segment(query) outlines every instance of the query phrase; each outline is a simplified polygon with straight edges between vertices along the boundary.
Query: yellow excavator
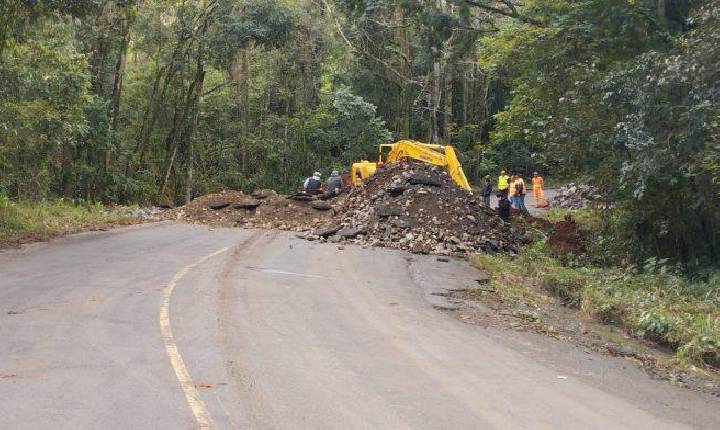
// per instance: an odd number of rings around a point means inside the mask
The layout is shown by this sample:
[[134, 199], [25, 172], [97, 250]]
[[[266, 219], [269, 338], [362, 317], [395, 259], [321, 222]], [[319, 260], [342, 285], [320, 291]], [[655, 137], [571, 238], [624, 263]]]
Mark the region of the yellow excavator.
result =
[[[452, 146], [448, 145], [429, 144], [408, 140], [403, 140], [390, 144], [382, 144], [378, 146], [378, 162], [372, 162], [365, 160], [351, 164], [351, 181], [356, 186], [360, 186], [363, 180], [375, 174], [378, 167], [386, 163], [394, 163], [412, 159], [439, 166], [444, 167], [457, 185], [469, 191], [471, 188], [460, 163]], [[382, 155], [389, 150], [384, 160]]]

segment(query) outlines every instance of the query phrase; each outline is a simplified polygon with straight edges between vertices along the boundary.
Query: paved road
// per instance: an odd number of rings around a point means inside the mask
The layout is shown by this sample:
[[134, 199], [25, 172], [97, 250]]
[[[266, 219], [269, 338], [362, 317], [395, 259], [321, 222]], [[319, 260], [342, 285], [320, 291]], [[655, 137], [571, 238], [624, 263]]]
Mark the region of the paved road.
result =
[[423, 429], [648, 429], [719, 428], [720, 401], [651, 379], [630, 362], [581, 352], [572, 346], [537, 336], [475, 327], [458, 321], [453, 314], [435, 309], [428, 299], [439, 283], [448, 288], [465, 285], [478, 275], [460, 262], [445, 263], [392, 251], [318, 244], [297, 240], [284, 233], [216, 229], [177, 223], [74, 236], [25, 250], [0, 253], [0, 429], [188, 429], [192, 428]]

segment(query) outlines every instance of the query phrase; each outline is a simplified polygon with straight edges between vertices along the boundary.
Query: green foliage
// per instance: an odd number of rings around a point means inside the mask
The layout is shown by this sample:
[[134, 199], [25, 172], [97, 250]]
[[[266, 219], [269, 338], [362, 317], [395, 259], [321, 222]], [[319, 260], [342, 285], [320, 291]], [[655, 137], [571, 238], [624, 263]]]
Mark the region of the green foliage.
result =
[[642, 272], [630, 268], [625, 270], [617, 269], [564, 266], [558, 259], [549, 256], [542, 244], [536, 244], [523, 250], [518, 257], [479, 254], [473, 258], [473, 264], [492, 274], [492, 284], [502, 297], [511, 301], [521, 298], [532, 302], [540, 288], [562, 298], [568, 304], [578, 307], [603, 323], [618, 325], [631, 334], [669, 346], [676, 350], [678, 358], [692, 363], [719, 366], [720, 359], [720, 275], [716, 273], [704, 280], [695, 280], [673, 274], [665, 262], [657, 259], [647, 261]]
[[252, 42], [265, 46], [277, 48], [282, 47], [289, 39], [293, 33], [295, 18], [291, 9], [281, 2], [269, 0], [256, 1], [224, 2], [215, 10], [215, 24], [211, 29], [209, 37], [214, 56], [221, 65], [227, 67], [239, 49], [245, 48]]
[[631, 273], [611, 273], [594, 280], [586, 287], [582, 305], [585, 310], [607, 321], [619, 324], [634, 334], [676, 348], [679, 358], [685, 358], [697, 363], [703, 362], [717, 366], [720, 361], [720, 289], [720, 285], [711, 281], [704, 283], [703, 289], [714, 292], [714, 295], [701, 297], [692, 294], [693, 288], [689, 286], [691, 282], [680, 277], [659, 271], [639, 274]]
[[570, 216], [572, 220], [577, 222], [584, 228], [592, 232], [598, 232], [603, 229], [607, 220], [606, 215], [601, 210], [593, 208], [577, 209], [576, 210], [557, 208], [551, 208], [542, 216], [546, 219], [552, 222], [559, 222], [565, 220], [567, 216]]
[[38, 239], [45, 239], [56, 235], [77, 232], [93, 226], [111, 223], [127, 223], [132, 222], [133, 218], [119, 210], [108, 210], [98, 204], [82, 204], [60, 199], [35, 202], [25, 201], [14, 201], [0, 193], [0, 242], [13, 242], [14, 240], [31, 238]]
[[512, 23], [495, 35], [484, 39], [487, 46], [480, 50], [481, 65], [512, 87], [512, 101], [495, 118], [496, 129], [490, 134], [499, 164], [528, 172], [537, 168], [562, 176], [586, 175], [604, 192], [611, 207], [603, 235], [613, 246], [615, 254], [639, 262], [655, 254], [696, 268], [720, 262], [720, 227], [718, 175], [719, 98], [716, 75], [705, 66], [718, 62], [718, 1], [697, 2], [690, 27], [685, 21], [688, 15], [687, 2], [666, 2], [665, 15], [659, 15], [656, 2], [616, 0], [611, 2], [592, 0], [580, 2], [530, 2], [526, 7], [548, 24], [543, 28]]
[[58, 21], [45, 21], [45, 25], [35, 28], [33, 36], [24, 43], [14, 43], [5, 51], [3, 60], [0, 64], [0, 81], [4, 82], [0, 90], [0, 125], [1, 135], [0, 158], [5, 161], [0, 185], [10, 196], [32, 196], [36, 198], [60, 191], [62, 182], [71, 180], [72, 172], [68, 162], [63, 161], [63, 153], [68, 158], [87, 129], [84, 108], [91, 98], [88, 92], [89, 78], [85, 57], [75, 50], [71, 42], [73, 35], [72, 22], [68, 20]]
[[391, 140], [390, 132], [385, 127], [385, 122], [376, 117], [376, 107], [364, 101], [362, 97], [351, 94], [347, 88], [342, 88], [334, 93], [333, 102], [333, 107], [337, 115], [336, 125], [336, 134], [339, 141], [339, 148], [344, 164], [349, 164], [352, 160], [365, 159], [372, 159], [376, 154], [378, 144], [387, 142]]

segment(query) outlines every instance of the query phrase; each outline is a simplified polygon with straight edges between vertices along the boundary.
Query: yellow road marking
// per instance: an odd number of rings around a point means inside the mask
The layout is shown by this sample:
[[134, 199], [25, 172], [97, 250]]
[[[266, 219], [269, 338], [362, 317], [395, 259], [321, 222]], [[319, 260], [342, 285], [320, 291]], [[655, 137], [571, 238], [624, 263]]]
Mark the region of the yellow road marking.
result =
[[206, 408], [206, 407], [194, 385], [190, 375], [178, 350], [172, 331], [170, 319], [170, 302], [173, 291], [178, 281], [184, 277], [189, 271], [211, 258], [226, 252], [229, 248], [224, 248], [201, 258], [177, 272], [167, 285], [162, 289], [159, 318], [161, 333], [167, 355], [174, 370], [177, 378], [185, 395], [186, 400], [192, 411], [201, 429], [210, 429], [214, 428], [214, 424]]

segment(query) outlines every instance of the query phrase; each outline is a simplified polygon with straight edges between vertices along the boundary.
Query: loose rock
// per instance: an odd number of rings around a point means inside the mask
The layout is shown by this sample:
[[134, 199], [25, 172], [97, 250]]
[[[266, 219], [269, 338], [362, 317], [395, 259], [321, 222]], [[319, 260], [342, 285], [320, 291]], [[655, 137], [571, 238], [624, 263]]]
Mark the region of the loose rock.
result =
[[314, 209], [322, 211], [326, 211], [332, 209], [332, 205], [329, 203], [325, 201], [319, 200], [315, 200], [310, 203], [310, 206]]

